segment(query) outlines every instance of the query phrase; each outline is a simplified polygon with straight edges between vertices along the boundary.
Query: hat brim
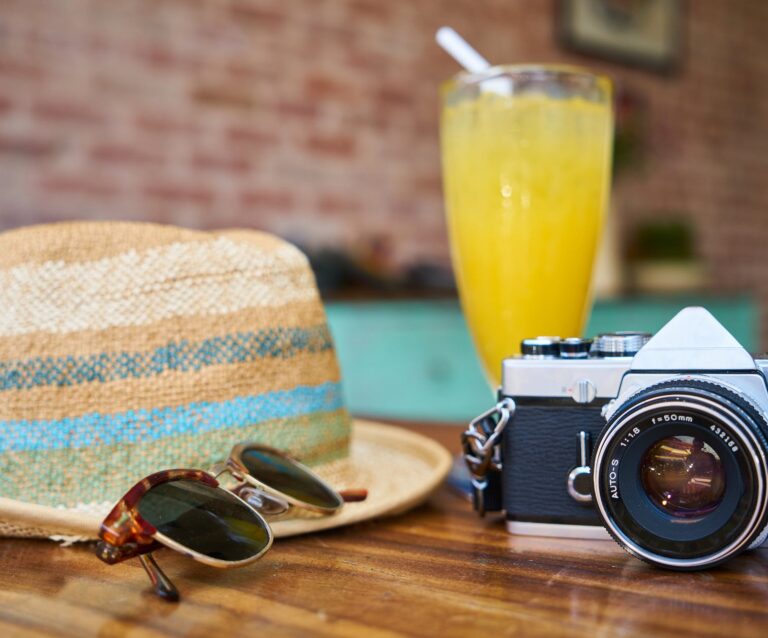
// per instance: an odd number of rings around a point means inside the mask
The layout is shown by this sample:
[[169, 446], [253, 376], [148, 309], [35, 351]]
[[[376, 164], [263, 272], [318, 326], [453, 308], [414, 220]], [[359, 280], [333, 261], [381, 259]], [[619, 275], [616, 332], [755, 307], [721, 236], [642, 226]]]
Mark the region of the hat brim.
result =
[[[316, 468], [318, 474], [338, 489], [363, 488], [369, 493], [364, 501], [345, 504], [339, 513], [331, 516], [300, 516], [269, 522], [277, 538], [298, 535], [347, 525], [378, 517], [398, 514], [422, 502], [438, 487], [448, 474], [453, 458], [444, 447], [432, 439], [396, 426], [355, 419], [353, 425], [349, 456], [343, 460]], [[96, 538], [102, 520], [106, 512], [68, 510], [27, 503], [0, 497], [0, 535], [49, 537], [85, 540]]]
[[365, 488], [369, 494], [364, 501], [345, 504], [339, 513], [332, 516], [278, 520], [271, 524], [276, 537], [285, 537], [338, 527], [378, 517], [400, 513], [424, 501], [445, 479], [452, 464], [452, 457], [444, 447], [428, 437], [394, 426], [359, 420], [354, 420], [349, 457], [335, 467], [317, 468], [318, 474], [339, 489]]

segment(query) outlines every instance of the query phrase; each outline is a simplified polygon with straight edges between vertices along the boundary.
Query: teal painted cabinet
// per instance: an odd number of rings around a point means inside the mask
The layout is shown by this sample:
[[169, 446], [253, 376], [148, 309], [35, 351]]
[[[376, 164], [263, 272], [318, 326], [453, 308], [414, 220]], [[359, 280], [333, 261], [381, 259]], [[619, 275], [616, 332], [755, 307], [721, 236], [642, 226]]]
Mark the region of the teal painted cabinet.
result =
[[[383, 418], [430, 421], [465, 421], [488, 407], [494, 395], [485, 379], [457, 301], [433, 301], [330, 302], [326, 307], [340, 362], [347, 404], [354, 414]], [[586, 333], [590, 335], [617, 330], [640, 330], [655, 332], [681, 308], [691, 305], [704, 305], [750, 352], [757, 349], [757, 307], [748, 297], [726, 298], [678, 297], [596, 301]]]

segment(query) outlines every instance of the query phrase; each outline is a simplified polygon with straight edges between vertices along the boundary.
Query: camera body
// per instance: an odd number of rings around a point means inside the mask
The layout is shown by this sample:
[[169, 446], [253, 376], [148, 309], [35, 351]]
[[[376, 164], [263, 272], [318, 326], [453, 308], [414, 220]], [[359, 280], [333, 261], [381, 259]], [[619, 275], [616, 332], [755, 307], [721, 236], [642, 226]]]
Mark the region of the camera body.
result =
[[598, 336], [595, 340], [540, 338], [523, 341], [523, 355], [504, 359], [499, 399], [512, 407], [513, 413], [501, 432], [495, 458], [499, 480], [487, 482], [501, 491], [485, 501], [506, 512], [508, 530], [513, 533], [603, 539], [609, 534], [633, 555], [660, 566], [684, 570], [705, 568], [765, 541], [768, 531], [768, 360], [754, 358], [703, 308], [685, 308], [652, 338], [648, 334], [627, 332]]

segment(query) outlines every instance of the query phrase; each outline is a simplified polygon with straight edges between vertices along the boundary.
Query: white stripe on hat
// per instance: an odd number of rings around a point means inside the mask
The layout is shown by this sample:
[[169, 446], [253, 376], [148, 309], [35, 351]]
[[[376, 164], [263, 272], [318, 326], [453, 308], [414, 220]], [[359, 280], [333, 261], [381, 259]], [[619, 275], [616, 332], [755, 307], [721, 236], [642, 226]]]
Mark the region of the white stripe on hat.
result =
[[133, 325], [144, 325], [176, 316], [221, 315], [253, 307], [279, 307], [293, 302], [314, 299], [317, 294], [312, 275], [302, 254], [292, 246], [284, 246], [273, 252], [255, 251], [252, 246], [223, 237], [210, 241], [181, 242], [145, 251], [130, 251], [113, 257], [80, 263], [51, 262], [23, 265], [0, 272], [0, 336], [13, 336], [41, 331], [59, 333]]

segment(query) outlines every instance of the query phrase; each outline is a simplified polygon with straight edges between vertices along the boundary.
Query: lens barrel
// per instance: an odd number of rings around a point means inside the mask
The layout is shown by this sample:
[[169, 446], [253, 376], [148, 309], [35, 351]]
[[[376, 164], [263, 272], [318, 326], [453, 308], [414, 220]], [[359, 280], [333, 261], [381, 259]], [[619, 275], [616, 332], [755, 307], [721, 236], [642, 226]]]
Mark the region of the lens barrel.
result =
[[673, 569], [692, 570], [710, 567], [744, 550], [761, 543], [766, 537], [768, 518], [768, 465], [767, 423], [761, 411], [737, 390], [713, 380], [691, 377], [686, 377], [650, 386], [634, 395], [616, 410], [596, 442], [592, 465], [594, 502], [605, 526], [617, 542], [632, 554], [650, 563]]

